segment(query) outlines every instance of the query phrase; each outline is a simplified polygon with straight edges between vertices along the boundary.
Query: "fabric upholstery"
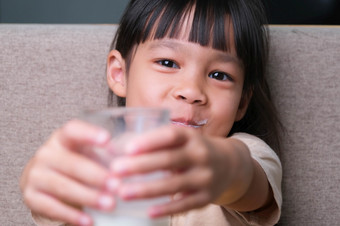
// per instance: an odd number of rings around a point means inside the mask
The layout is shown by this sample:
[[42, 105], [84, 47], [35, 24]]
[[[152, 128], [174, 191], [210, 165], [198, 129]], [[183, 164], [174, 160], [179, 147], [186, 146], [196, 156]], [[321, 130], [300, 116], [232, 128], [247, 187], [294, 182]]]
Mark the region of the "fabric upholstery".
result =
[[[24, 166], [41, 144], [46, 140], [53, 130], [61, 126], [64, 122], [81, 114], [83, 110], [105, 108], [107, 103], [107, 89], [105, 77], [106, 55], [117, 27], [112, 25], [28, 25], [0, 24], [0, 31], [0, 192], [0, 225], [33, 225], [29, 211], [23, 204], [19, 187], [19, 179]], [[337, 207], [340, 206], [340, 193], [338, 189], [340, 182], [340, 104], [339, 100], [340, 92], [340, 27], [270, 26], [271, 46], [268, 69], [269, 81], [274, 99], [286, 130], [283, 141], [283, 147], [280, 155], [283, 167], [283, 212], [279, 225], [337, 225], [340, 217]]]
[[283, 166], [283, 209], [281, 221], [281, 225], [339, 225], [340, 215], [337, 208], [340, 204], [340, 193], [338, 189], [340, 182], [340, 80], [340, 27], [271, 27], [271, 40], [270, 63], [268, 69], [270, 84], [275, 101], [282, 118], [282, 122], [286, 129], [286, 134], [281, 155], [281, 159]]

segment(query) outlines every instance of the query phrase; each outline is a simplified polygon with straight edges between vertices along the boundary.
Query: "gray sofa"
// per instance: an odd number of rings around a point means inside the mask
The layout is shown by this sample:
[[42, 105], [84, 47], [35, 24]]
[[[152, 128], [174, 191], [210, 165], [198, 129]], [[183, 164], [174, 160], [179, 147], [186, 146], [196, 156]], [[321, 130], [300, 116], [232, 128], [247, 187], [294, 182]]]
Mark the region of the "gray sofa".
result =
[[[116, 29], [116, 25], [26, 25], [0, 24], [0, 31], [0, 186], [0, 225], [8, 226], [33, 225], [29, 212], [22, 202], [18, 184], [20, 175], [29, 158], [33, 156], [35, 151], [48, 137], [51, 132], [68, 120], [79, 115], [85, 109], [98, 109], [106, 107], [107, 88], [105, 81], [105, 65], [110, 43]], [[340, 34], [340, 27], [270, 26], [271, 40], [270, 62], [268, 66], [268, 74], [274, 100], [282, 117], [282, 121], [286, 129], [281, 156], [284, 171], [283, 180], [283, 212], [279, 225], [340, 225], [340, 214], [338, 209], [340, 205]]]

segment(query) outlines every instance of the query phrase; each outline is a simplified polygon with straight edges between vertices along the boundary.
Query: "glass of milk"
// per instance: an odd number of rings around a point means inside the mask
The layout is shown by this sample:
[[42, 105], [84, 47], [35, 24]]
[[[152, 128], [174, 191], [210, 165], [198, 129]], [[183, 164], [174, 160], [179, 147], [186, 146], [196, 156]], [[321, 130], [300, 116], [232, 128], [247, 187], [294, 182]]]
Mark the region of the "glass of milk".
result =
[[[117, 107], [101, 111], [86, 112], [80, 119], [93, 124], [104, 128], [110, 132], [111, 136], [110, 148], [102, 148], [94, 147], [88, 150], [85, 154], [101, 164], [107, 167], [115, 157], [124, 155], [124, 147], [135, 137], [144, 132], [161, 126], [169, 123], [169, 113], [167, 110], [155, 108], [121, 108]], [[133, 201], [128, 201], [120, 200], [119, 197], [115, 197], [117, 203], [115, 209], [109, 213], [85, 207], [85, 211], [92, 216], [95, 226], [164, 226], [168, 225], [169, 219], [167, 218], [152, 219], [148, 217], [147, 211], [149, 207], [169, 201], [168, 197], [157, 198]], [[153, 172], [151, 173], [128, 177], [124, 181], [132, 182], [135, 181], [147, 181], [159, 179], [165, 176], [165, 172]]]

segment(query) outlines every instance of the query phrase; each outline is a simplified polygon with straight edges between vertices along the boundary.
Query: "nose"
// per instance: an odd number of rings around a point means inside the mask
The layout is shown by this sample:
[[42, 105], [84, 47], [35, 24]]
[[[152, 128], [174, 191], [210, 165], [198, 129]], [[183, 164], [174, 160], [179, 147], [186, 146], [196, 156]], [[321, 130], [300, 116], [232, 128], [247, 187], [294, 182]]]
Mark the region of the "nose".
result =
[[207, 100], [207, 97], [205, 93], [203, 84], [199, 84], [199, 82], [187, 81], [182, 81], [175, 89], [173, 93], [173, 95], [176, 100], [183, 101], [189, 104], [202, 105], [206, 104]]

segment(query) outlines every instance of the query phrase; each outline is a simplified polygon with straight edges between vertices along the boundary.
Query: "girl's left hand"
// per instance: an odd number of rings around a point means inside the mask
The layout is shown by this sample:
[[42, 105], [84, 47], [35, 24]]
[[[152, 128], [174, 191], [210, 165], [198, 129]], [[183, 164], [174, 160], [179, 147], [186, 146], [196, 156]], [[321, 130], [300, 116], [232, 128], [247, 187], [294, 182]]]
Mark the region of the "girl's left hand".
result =
[[[138, 137], [126, 147], [127, 156], [118, 158], [112, 163], [111, 168], [114, 173], [120, 177], [160, 170], [172, 172], [164, 178], [155, 181], [140, 183], [123, 183], [119, 190], [119, 194], [123, 199], [128, 200], [149, 198], [161, 196], [172, 196], [171, 201], [163, 205], [151, 207], [148, 214], [152, 217], [157, 217], [174, 214], [192, 209], [201, 207], [217, 199], [226, 189], [231, 182], [233, 173], [233, 165], [230, 154], [225, 147], [225, 142], [226, 138], [217, 138], [207, 137], [198, 132], [193, 129], [182, 127], [167, 126], [148, 132]], [[220, 147], [224, 147], [222, 152]]]

